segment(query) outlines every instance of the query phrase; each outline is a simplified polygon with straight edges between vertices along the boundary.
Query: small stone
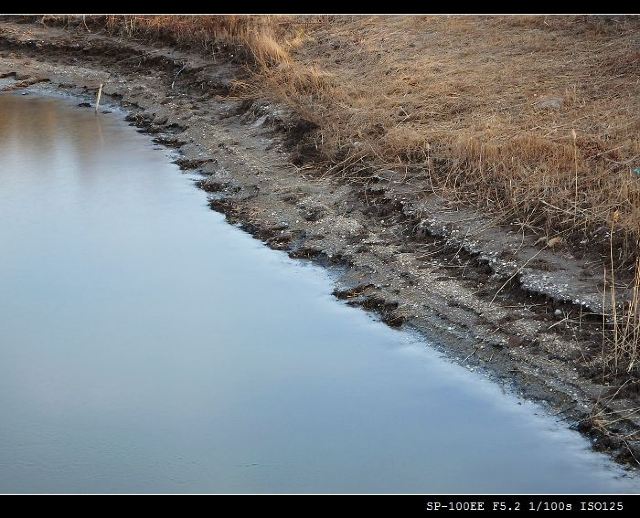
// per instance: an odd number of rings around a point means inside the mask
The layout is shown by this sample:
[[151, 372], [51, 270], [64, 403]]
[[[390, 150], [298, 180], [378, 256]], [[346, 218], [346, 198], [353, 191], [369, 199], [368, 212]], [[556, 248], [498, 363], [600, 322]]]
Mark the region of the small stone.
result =
[[563, 106], [564, 102], [563, 98], [555, 97], [548, 97], [540, 100], [536, 102], [536, 106], [543, 109], [551, 109], [555, 110], [559, 109]]

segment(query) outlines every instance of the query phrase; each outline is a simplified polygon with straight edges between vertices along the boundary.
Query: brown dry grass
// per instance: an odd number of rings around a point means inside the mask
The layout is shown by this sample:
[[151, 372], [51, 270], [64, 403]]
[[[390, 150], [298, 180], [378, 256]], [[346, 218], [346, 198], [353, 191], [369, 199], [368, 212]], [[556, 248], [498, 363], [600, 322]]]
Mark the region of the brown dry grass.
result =
[[[620, 373], [636, 375], [640, 372], [638, 368], [638, 360], [640, 352], [640, 260], [636, 265], [636, 273], [632, 287], [632, 294], [629, 300], [625, 301], [619, 316], [616, 308], [613, 312], [613, 335], [610, 346], [606, 349], [609, 351], [609, 370], [616, 374]], [[615, 303], [615, 293], [612, 289], [613, 297]]]
[[[307, 42], [292, 52], [291, 63], [265, 71], [270, 93], [287, 102], [320, 126], [319, 138], [328, 157], [367, 154], [378, 166], [402, 169], [406, 164], [420, 164], [433, 187], [443, 194], [472, 203], [495, 214], [524, 219], [545, 234], [576, 233], [587, 234], [609, 223], [611, 213], [618, 211], [616, 227], [622, 258], [635, 258], [640, 228], [640, 183], [632, 170], [640, 165], [640, 19], [627, 17], [618, 19], [550, 17], [362, 17], [349, 19], [339, 18], [309, 30]], [[319, 88], [308, 89], [310, 72], [323, 78]]]
[[210, 16], [106, 16], [105, 24], [108, 30], [125, 34], [129, 36], [144, 36], [154, 39], [169, 41], [178, 45], [200, 45], [206, 50], [212, 50], [215, 44], [222, 41], [242, 48], [248, 53], [245, 57], [263, 65], [288, 61], [288, 55], [278, 38], [282, 36], [271, 16], [239, 16], [231, 15], [222, 17]]

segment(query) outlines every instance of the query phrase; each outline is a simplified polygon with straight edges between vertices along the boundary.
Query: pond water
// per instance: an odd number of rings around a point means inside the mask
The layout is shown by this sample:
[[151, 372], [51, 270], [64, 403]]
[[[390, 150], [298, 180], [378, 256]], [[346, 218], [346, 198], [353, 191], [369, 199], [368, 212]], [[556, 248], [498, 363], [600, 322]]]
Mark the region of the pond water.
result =
[[428, 343], [410, 333], [390, 329], [366, 313], [333, 299], [331, 275], [324, 269], [271, 250], [208, 209], [206, 195], [171, 161], [170, 155], [126, 123], [121, 113], [96, 115], [69, 97], [0, 94], [0, 492], [381, 492], [385, 493], [518, 492], [636, 492], [640, 484], [604, 456], [591, 451], [587, 441], [535, 404], [520, 400], [489, 380], [447, 360]]

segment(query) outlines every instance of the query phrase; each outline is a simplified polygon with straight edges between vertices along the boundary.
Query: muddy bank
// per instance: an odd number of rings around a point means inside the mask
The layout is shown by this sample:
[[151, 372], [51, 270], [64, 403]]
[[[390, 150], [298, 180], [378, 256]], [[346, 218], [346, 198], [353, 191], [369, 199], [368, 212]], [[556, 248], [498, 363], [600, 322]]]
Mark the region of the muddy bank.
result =
[[0, 89], [59, 88], [81, 96], [91, 103], [101, 82], [106, 102], [117, 103], [129, 110], [129, 122], [152, 134], [158, 143], [179, 149], [181, 168], [202, 173], [198, 185], [210, 193], [210, 205], [273, 248], [287, 251], [293, 257], [310, 259], [335, 268], [338, 277], [335, 295], [349, 303], [378, 313], [388, 325], [414, 327], [444, 347], [449, 355], [472, 369], [485, 369], [523, 395], [544, 401], [594, 439], [594, 447], [609, 450], [620, 461], [634, 463], [640, 454], [637, 432], [638, 383], [603, 383], [600, 362], [602, 304], [594, 280], [600, 275], [591, 263], [534, 244], [516, 230], [499, 229], [480, 216], [424, 193], [420, 196], [405, 191], [406, 182], [382, 171], [356, 182], [344, 180], [319, 167], [305, 137], [313, 128], [282, 108], [260, 99], [236, 99], [231, 93], [234, 80], [247, 80], [246, 71], [231, 53], [216, 56], [215, 61], [201, 55], [120, 40], [93, 33], [80, 34], [4, 20], [0, 27]]

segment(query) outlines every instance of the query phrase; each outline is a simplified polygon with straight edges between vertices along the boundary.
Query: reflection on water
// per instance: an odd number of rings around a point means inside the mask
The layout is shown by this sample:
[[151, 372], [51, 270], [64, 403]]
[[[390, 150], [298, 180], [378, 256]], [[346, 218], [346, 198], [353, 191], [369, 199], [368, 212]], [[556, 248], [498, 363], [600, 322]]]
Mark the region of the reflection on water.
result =
[[330, 280], [322, 269], [290, 260], [283, 253], [271, 251], [207, 209], [205, 195], [144, 137], [115, 116], [97, 116], [62, 99], [0, 94], [0, 492], [625, 492], [639, 487], [602, 456], [591, 452], [583, 438], [541, 414], [538, 406], [519, 402], [482, 378], [448, 362], [411, 335], [389, 329], [362, 312], [333, 300]]

